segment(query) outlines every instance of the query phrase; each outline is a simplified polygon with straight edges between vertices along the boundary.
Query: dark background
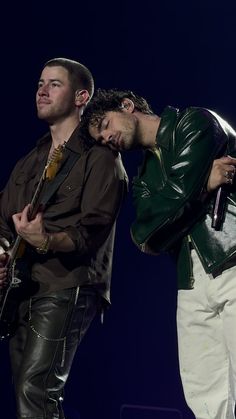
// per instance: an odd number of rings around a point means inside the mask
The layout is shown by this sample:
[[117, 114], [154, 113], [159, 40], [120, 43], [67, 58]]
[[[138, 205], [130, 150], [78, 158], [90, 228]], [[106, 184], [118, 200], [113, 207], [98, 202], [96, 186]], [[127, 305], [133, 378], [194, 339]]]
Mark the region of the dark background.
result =
[[[236, 0], [181, 0], [109, 1], [77, 1], [69, 0], [60, 3], [53, 0], [40, 2], [8, 2], [1, 11], [1, 131], [1, 187], [3, 187], [17, 159], [30, 150], [39, 136], [48, 128], [45, 124], [37, 120], [35, 105], [35, 92], [42, 65], [47, 59], [63, 56], [81, 61], [90, 68], [95, 78], [96, 87], [130, 89], [146, 97], [158, 115], [167, 104], [182, 108], [191, 105], [208, 107], [218, 112], [236, 127], [235, 94], [235, 76]], [[131, 241], [129, 230], [134, 215], [130, 193], [121, 212], [118, 222], [113, 269], [112, 296], [113, 305], [107, 314], [103, 326], [97, 318], [77, 353], [72, 372], [66, 388], [65, 407], [68, 419], [173, 419], [179, 417], [177, 412], [187, 419], [193, 419], [192, 415], [185, 403], [178, 370], [175, 316], [176, 304], [176, 280], [174, 267], [167, 255], [156, 257], [141, 254]], [[0, 418], [15, 419], [6, 341], [0, 343]], [[127, 153], [123, 158], [130, 178], [136, 174], [138, 165], [142, 157], [141, 153]], [[121, 405], [153, 406], [162, 410], [125, 408]]]

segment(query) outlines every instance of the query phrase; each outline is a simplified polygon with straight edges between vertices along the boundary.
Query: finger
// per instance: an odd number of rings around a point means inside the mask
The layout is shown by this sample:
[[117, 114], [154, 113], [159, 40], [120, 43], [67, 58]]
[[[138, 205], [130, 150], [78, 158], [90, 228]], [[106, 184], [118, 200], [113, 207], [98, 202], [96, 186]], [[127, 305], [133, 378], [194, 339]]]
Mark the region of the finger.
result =
[[12, 215], [13, 222], [15, 223], [15, 224], [20, 222], [21, 218], [21, 214], [23, 213], [16, 213]]
[[5, 253], [1, 254], [0, 255], [0, 266], [4, 266], [6, 264], [8, 257], [9, 256]]
[[25, 224], [27, 224], [29, 220], [28, 219], [28, 215], [30, 207], [30, 204], [29, 204], [27, 205], [26, 205], [21, 214], [21, 222]]
[[224, 163], [229, 164], [236, 165], [236, 158], [228, 155], [229, 156], [226, 156], [220, 159], [220, 161], [222, 161]]
[[28, 204], [23, 210], [22, 212], [13, 214], [12, 218], [16, 229], [18, 233], [18, 231], [20, 224], [26, 225], [28, 222], [28, 217], [27, 215], [30, 204]]
[[7, 278], [7, 269], [5, 268], [1, 268], [0, 273], [0, 281], [5, 281]]
[[236, 157], [233, 157], [229, 155], [227, 157], [230, 159], [231, 163], [235, 165], [236, 163]]
[[3, 249], [7, 250], [10, 246], [10, 242], [5, 238], [4, 237], [0, 237], [0, 245]]
[[6, 278], [7, 273], [7, 269], [5, 268], [0, 268], [0, 278], [1, 280], [5, 278]]
[[0, 289], [4, 288], [7, 284], [8, 281], [5, 279], [4, 280], [0, 280]]
[[232, 186], [233, 182], [233, 179], [231, 178], [226, 178], [225, 184], [226, 183], [227, 184], [231, 184]]
[[36, 221], [40, 221], [41, 222], [43, 217], [43, 213], [42, 212], [38, 212], [36, 215], [35, 219]]
[[225, 183], [227, 184], [231, 184], [233, 183], [234, 175], [227, 171], [224, 173]]
[[235, 174], [236, 169], [235, 168], [233, 165], [226, 165], [228, 166], [224, 166], [223, 172], [223, 176], [224, 175], [226, 179], [233, 179]]
[[0, 255], [6, 254], [5, 253], [5, 247], [4, 249], [1, 245], [0, 248]]

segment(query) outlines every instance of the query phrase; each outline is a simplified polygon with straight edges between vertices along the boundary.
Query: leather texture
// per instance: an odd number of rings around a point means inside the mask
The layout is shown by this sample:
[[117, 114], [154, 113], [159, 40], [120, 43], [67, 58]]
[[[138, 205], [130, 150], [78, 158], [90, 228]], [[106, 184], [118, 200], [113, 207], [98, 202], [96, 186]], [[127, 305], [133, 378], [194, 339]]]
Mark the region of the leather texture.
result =
[[56, 291], [42, 297], [34, 297], [30, 300], [26, 300], [21, 304], [19, 312], [18, 327], [16, 332], [9, 341], [13, 376], [16, 393], [17, 419], [64, 419], [62, 404], [65, 383], [69, 374], [76, 350], [88, 329], [91, 322], [101, 307], [101, 298], [91, 286], [80, 287]]
[[154, 254], [169, 251], [177, 254], [179, 272], [180, 288], [191, 288], [191, 272], [184, 267], [190, 265], [187, 234], [192, 238], [192, 244], [196, 249], [206, 271], [211, 273], [217, 270], [236, 254], [235, 226], [236, 216], [236, 189], [235, 184], [231, 187], [227, 200], [225, 220], [221, 231], [216, 231], [211, 228], [211, 213], [215, 195], [207, 200], [202, 200], [202, 194], [210, 172], [213, 160], [220, 157], [229, 151], [232, 156], [236, 156], [236, 135], [233, 129], [220, 117], [207, 109], [192, 107], [180, 112], [172, 107], [167, 107], [161, 116], [161, 121], [157, 136], [157, 145], [155, 149], [150, 149], [145, 152], [143, 163], [139, 170], [138, 176], [134, 178], [133, 185], [134, 204], [136, 209], [136, 219], [131, 228], [131, 235], [133, 240], [142, 251]]

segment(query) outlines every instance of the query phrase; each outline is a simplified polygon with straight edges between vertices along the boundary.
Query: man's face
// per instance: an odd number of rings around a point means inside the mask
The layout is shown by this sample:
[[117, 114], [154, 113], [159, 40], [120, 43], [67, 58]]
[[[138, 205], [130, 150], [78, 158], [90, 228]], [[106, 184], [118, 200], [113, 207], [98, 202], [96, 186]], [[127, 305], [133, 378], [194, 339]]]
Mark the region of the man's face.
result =
[[94, 125], [89, 124], [89, 132], [92, 138], [99, 143], [104, 145], [108, 145], [111, 149], [119, 151], [128, 150], [137, 147], [138, 133], [138, 123], [137, 119], [134, 114], [128, 111], [124, 110], [118, 111], [110, 111], [105, 113], [104, 117], [100, 120], [98, 124]]
[[47, 121], [47, 122], [52, 124], [67, 117], [75, 111], [75, 95], [73, 91], [68, 77], [68, 73], [66, 69], [60, 66], [56, 66], [54, 67], [45, 67], [42, 72], [40, 78], [38, 85], [38, 89], [36, 95], [36, 101], [38, 116], [39, 118]]

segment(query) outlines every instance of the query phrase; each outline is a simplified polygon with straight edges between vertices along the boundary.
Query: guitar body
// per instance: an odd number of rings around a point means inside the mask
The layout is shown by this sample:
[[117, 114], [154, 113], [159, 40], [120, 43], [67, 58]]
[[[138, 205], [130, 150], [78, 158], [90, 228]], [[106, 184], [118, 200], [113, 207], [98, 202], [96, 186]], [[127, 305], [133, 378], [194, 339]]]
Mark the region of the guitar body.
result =
[[18, 259], [8, 266], [8, 279], [5, 287], [0, 290], [0, 340], [11, 336], [14, 332], [18, 316], [18, 309], [21, 302], [25, 299], [30, 297], [36, 290], [37, 283], [34, 287], [33, 281], [31, 281], [30, 274], [31, 267], [29, 265], [24, 259]]
[[17, 321], [17, 314], [19, 305], [22, 300], [22, 292], [20, 287], [12, 286], [14, 285], [9, 285], [4, 293], [2, 294], [0, 318], [0, 339], [3, 339], [9, 337], [13, 334], [15, 329], [15, 325]]
[[15, 302], [20, 302], [19, 297], [17, 294], [16, 289], [11, 287], [7, 287], [7, 289], [5, 293], [1, 296], [3, 298], [0, 315], [0, 338], [1, 340], [5, 338], [9, 337], [14, 333], [17, 316], [17, 310], [19, 306], [20, 305]]

